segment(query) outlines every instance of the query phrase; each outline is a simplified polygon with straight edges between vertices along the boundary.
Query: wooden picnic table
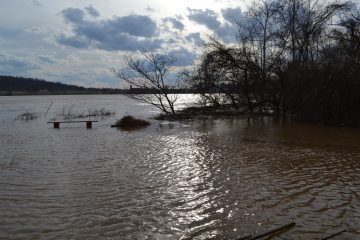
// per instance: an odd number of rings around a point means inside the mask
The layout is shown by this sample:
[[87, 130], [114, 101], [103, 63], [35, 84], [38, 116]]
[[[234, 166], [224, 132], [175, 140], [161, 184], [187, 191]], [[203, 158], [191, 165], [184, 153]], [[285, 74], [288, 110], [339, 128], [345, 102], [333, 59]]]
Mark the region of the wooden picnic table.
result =
[[60, 123], [77, 123], [84, 122], [86, 123], [86, 127], [87, 129], [91, 129], [92, 128], [92, 124], [93, 122], [97, 122], [99, 121], [91, 120], [73, 120], [69, 121], [50, 121], [46, 123], [53, 123], [53, 127], [58, 129], [59, 127], [60, 129]]

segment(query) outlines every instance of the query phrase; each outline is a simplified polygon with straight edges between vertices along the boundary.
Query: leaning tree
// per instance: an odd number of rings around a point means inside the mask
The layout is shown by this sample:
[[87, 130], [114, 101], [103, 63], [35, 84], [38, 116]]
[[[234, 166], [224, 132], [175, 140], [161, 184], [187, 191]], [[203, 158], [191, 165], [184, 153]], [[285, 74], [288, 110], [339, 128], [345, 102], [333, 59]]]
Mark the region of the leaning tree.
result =
[[178, 94], [174, 94], [174, 89], [180, 88], [180, 81], [172, 79], [174, 75], [174, 65], [177, 59], [173, 56], [155, 52], [143, 52], [138, 55], [127, 55], [124, 57], [125, 67], [118, 70], [113, 70], [117, 77], [136, 89], [135, 91], [130, 91], [130, 97], [140, 102], [150, 104], [161, 110], [163, 113], [175, 115], [175, 103], [178, 99]]

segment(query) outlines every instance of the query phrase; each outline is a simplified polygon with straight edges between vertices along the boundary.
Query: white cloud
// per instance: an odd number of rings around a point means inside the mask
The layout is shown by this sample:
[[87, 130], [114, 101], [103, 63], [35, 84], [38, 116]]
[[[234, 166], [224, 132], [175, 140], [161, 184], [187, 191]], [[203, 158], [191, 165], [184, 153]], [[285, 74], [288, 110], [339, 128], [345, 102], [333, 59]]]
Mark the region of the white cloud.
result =
[[186, 0], [179, 2], [157, 0], [151, 1], [151, 5], [146, 5], [143, 0], [108, 0], [70, 1], [62, 0], [52, 1], [34, 0], [28, 1], [18, 0], [2, 1], [0, 12], [0, 19], [2, 23], [0, 27], [0, 74], [19, 75], [69, 83], [75, 82], [83, 86], [118, 86], [118, 80], [112, 75], [110, 68], [119, 68], [123, 63], [122, 57], [124, 52], [142, 50], [151, 48], [162, 49], [167, 49], [179, 59], [178, 65], [182, 66], [191, 65], [197, 57], [203, 41], [203, 36], [217, 34], [225, 41], [232, 41], [231, 37], [235, 29], [228, 16], [238, 13], [237, 4], [233, 5], [228, 1], [219, 2], [204, 0]]

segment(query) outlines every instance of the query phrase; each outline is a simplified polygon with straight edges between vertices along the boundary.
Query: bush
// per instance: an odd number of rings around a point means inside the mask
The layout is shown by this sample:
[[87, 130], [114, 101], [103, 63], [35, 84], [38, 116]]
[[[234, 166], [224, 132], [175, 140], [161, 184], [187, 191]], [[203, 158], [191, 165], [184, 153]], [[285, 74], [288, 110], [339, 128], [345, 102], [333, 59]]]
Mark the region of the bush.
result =
[[38, 117], [37, 115], [33, 113], [27, 113], [29, 112], [22, 114], [17, 117], [16, 119], [19, 120], [32, 120], [38, 118]]
[[113, 125], [110, 127], [118, 127], [129, 130], [144, 127], [150, 125], [150, 122], [149, 122], [145, 120], [135, 118], [132, 116], [128, 115], [119, 120]]

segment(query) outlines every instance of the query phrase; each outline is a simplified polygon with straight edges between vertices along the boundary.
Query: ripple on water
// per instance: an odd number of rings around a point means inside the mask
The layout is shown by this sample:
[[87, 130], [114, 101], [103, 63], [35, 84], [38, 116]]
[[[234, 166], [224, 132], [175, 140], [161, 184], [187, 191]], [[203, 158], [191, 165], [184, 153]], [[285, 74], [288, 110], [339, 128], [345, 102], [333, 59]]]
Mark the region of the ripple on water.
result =
[[[296, 222], [298, 226], [282, 236], [289, 239], [317, 239], [342, 227], [349, 227], [349, 233], [342, 235], [343, 239], [353, 239], [360, 236], [359, 172], [360, 168], [359, 133], [342, 129], [320, 128], [308, 126], [288, 125], [284, 126], [257, 121], [219, 119], [158, 126], [156, 121], [148, 128], [134, 132], [119, 131], [100, 124], [90, 131], [80, 127], [65, 127], [58, 131], [43, 126], [45, 121], [37, 120], [24, 125], [7, 121], [0, 128], [2, 135], [0, 139], [0, 239], [208, 239], [232, 239], [249, 234], [255, 234], [292, 221]], [[8, 131], [14, 123], [18, 128]]]

